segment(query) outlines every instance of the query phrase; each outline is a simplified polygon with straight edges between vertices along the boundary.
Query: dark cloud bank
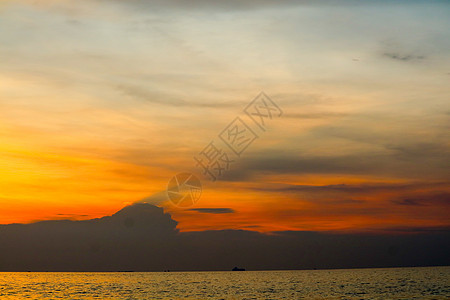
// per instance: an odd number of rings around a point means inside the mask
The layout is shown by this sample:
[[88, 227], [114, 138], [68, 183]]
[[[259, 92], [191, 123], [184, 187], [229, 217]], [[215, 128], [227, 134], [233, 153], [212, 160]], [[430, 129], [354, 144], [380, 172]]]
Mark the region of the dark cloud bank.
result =
[[376, 267], [446, 265], [450, 265], [450, 230], [417, 230], [413, 233], [361, 234], [337, 234], [310, 232], [277, 232], [268, 234], [239, 230], [227, 230], [180, 233], [176, 228], [177, 223], [159, 207], [142, 203], [126, 207], [112, 216], [84, 221], [71, 221], [67, 220], [45, 221], [29, 224], [0, 225], [0, 271], [161, 271], [166, 269], [175, 270], [229, 270], [236, 265], [245, 267], [250, 270]]

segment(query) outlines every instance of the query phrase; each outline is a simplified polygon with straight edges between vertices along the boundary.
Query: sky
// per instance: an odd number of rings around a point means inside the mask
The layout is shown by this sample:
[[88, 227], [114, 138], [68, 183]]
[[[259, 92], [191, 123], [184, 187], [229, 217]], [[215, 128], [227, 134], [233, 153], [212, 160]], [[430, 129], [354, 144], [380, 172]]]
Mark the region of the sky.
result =
[[[77, 1], [27, 0], [2, 0], [0, 6], [0, 224], [21, 223], [60, 219], [85, 220], [111, 215], [127, 205], [139, 202], [155, 203], [171, 214], [181, 232], [206, 230], [243, 229], [262, 232], [289, 231], [385, 232], [448, 228], [450, 208], [449, 162], [450, 70], [450, 4], [446, 1], [205, 1], [155, 1], [81, 0]], [[239, 115], [252, 127], [259, 136], [217, 181], [211, 181], [193, 159]], [[178, 208], [168, 201], [166, 191], [169, 180], [179, 172], [193, 172], [200, 178], [203, 189], [201, 197], [192, 207]], [[263, 91], [284, 113], [270, 121], [264, 132], [243, 115], [244, 108]]]

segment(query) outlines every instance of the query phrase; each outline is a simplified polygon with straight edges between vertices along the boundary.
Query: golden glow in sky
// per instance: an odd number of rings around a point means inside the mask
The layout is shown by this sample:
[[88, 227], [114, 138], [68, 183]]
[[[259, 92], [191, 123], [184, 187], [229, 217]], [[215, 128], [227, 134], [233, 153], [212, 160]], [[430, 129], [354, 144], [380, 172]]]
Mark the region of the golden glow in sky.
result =
[[[399, 4], [342, 6], [318, 5], [287, 1], [284, 5], [253, 7], [253, 0], [246, 5], [207, 5], [205, 9], [172, 6], [163, 2], [115, 1], [23, 1], [2, 1], [0, 14], [0, 224], [23, 223], [47, 219], [87, 219], [111, 214], [126, 205], [141, 201], [158, 204], [170, 212], [181, 230], [238, 228], [262, 231], [293, 230], [376, 230], [449, 226], [449, 157], [450, 41], [449, 6], [444, 3], [426, 6], [417, 3], [407, 6]], [[269, 128], [238, 160], [224, 178], [214, 183], [203, 178], [203, 196], [192, 208], [180, 209], [170, 204], [164, 192], [170, 178], [181, 171], [197, 171], [193, 157], [221, 132], [261, 90], [283, 108], [284, 115], [270, 124]]]

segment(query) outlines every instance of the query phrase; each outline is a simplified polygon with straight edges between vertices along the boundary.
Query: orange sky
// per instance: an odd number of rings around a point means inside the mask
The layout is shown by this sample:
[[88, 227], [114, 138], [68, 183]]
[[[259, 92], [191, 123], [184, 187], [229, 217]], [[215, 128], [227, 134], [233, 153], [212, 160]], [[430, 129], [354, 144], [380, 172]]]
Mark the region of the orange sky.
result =
[[[112, 214], [126, 205], [144, 201], [163, 206], [178, 221], [180, 230], [240, 228], [262, 231], [291, 230], [376, 230], [449, 226], [449, 149], [448, 118], [450, 89], [448, 83], [449, 51], [448, 36], [449, 20], [438, 7], [424, 11], [420, 4], [407, 7], [377, 7], [367, 18], [360, 18], [371, 6], [331, 9], [326, 6], [302, 5], [251, 11], [214, 9], [207, 15], [192, 11], [188, 14], [173, 7], [162, 7], [160, 13], [144, 13], [119, 2], [82, 2], [22, 1], [5, 1], [0, 7], [0, 211], [0, 224], [64, 218], [87, 219]], [[193, 158], [229, 124], [262, 89], [283, 109], [283, 116], [270, 121], [267, 132], [258, 131], [259, 137], [236, 162], [221, 180], [213, 182], [202, 176], [203, 196], [192, 208], [175, 208], [167, 199], [165, 190], [170, 177], [185, 171], [201, 173]], [[228, 213], [204, 213], [197, 208], [228, 208]], [[435, 31], [424, 23], [430, 14]], [[382, 25], [376, 16], [390, 16]], [[350, 17], [356, 24], [343, 22]], [[277, 16], [274, 24], [268, 16]]]

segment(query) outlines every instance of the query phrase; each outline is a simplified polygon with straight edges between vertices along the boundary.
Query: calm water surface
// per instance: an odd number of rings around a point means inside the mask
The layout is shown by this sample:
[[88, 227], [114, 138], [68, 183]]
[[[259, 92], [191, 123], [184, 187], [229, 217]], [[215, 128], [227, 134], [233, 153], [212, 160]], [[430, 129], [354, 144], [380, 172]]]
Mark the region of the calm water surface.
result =
[[346, 270], [271, 271], [223, 272], [181, 272], [159, 273], [53, 273], [23, 272], [0, 273], [0, 299], [180, 299], [323, 299], [450, 299], [450, 267], [431, 267], [427, 268], [358, 269]]

